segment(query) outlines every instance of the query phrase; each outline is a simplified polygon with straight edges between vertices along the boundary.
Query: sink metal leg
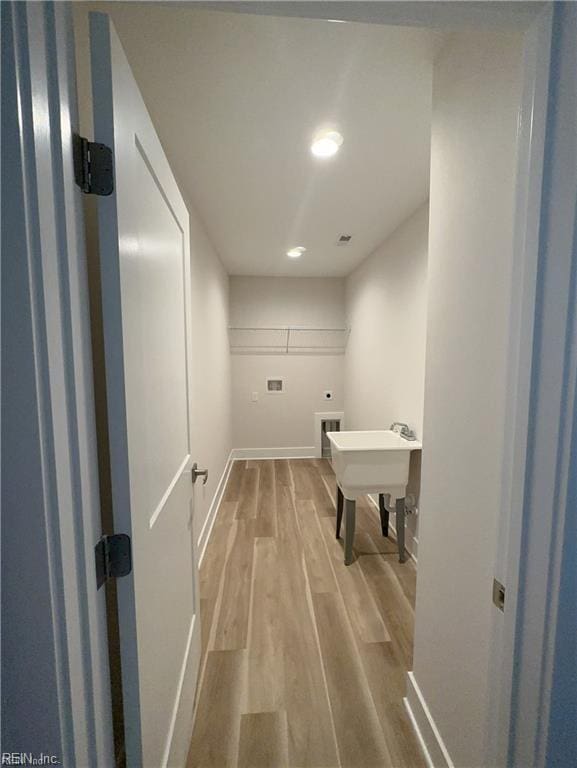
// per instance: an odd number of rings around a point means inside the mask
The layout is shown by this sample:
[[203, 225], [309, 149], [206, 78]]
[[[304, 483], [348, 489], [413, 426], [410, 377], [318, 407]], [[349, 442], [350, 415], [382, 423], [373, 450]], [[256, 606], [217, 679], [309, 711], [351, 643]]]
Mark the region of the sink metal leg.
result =
[[381, 524], [382, 534], [384, 537], [388, 537], [389, 533], [389, 512], [385, 505], [385, 498], [384, 494], [379, 494], [379, 508]]
[[345, 501], [345, 565], [350, 565], [353, 561], [353, 542], [355, 530], [356, 506], [356, 501], [347, 499]]
[[337, 484], [337, 506], [336, 529], [336, 538], [339, 539], [340, 537], [340, 532], [343, 514], [343, 510], [344, 498], [343, 494], [339, 486]]
[[405, 498], [396, 499], [396, 523], [397, 539], [399, 555], [399, 562], [403, 564], [406, 560], [405, 539]]

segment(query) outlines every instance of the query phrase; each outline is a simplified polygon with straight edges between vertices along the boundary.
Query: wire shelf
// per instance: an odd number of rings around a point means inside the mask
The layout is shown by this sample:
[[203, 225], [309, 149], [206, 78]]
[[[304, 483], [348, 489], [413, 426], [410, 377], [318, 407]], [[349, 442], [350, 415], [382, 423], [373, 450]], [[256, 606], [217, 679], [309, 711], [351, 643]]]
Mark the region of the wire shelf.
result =
[[349, 329], [343, 328], [324, 328], [289, 326], [283, 327], [229, 327], [230, 350], [233, 354], [344, 354], [349, 333]]

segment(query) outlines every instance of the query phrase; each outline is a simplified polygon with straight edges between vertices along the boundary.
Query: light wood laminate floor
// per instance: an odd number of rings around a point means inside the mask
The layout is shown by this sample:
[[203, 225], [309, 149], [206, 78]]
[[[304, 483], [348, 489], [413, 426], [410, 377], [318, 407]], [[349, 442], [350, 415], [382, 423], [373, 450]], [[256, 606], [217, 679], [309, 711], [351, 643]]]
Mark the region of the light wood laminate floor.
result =
[[270, 768], [290, 766], [361, 768], [365, 766], [425, 767], [424, 762], [403, 705], [406, 672], [411, 666], [416, 571], [412, 561], [399, 565], [394, 540], [382, 538], [377, 510], [365, 500], [358, 500], [354, 564], [344, 567], [342, 542], [335, 539], [334, 474], [326, 460], [235, 461], [201, 568], [201, 612], [203, 649], [194, 729], [187, 768], [236, 766]]

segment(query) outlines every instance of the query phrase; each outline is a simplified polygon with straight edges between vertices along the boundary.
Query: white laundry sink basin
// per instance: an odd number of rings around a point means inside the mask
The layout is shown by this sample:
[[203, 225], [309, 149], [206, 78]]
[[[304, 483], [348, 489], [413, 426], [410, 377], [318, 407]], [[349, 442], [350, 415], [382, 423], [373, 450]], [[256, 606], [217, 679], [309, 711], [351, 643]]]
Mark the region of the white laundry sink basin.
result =
[[369, 493], [389, 493], [393, 499], [404, 497], [409, 474], [410, 451], [422, 449], [422, 444], [416, 440], [409, 441], [391, 430], [376, 430], [374, 431], [354, 431], [328, 432], [327, 436], [331, 444], [332, 464], [338, 483], [346, 499], [354, 500], [359, 496]]

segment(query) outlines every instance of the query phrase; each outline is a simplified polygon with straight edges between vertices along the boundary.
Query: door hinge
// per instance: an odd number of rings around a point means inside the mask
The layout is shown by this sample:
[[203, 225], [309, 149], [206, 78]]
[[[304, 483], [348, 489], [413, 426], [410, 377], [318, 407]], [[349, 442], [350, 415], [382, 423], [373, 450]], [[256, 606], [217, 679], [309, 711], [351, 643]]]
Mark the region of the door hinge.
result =
[[73, 140], [74, 166], [75, 181], [84, 193], [105, 196], [111, 195], [114, 189], [113, 158], [112, 150], [104, 144], [90, 141], [78, 135], [74, 135]]
[[505, 594], [506, 590], [504, 585], [495, 578], [493, 582], [492, 596], [494, 605], [500, 610], [504, 613], [505, 599]]
[[98, 590], [109, 578], [117, 578], [125, 576], [131, 573], [132, 567], [131, 538], [126, 534], [103, 535], [95, 547], [96, 577]]

